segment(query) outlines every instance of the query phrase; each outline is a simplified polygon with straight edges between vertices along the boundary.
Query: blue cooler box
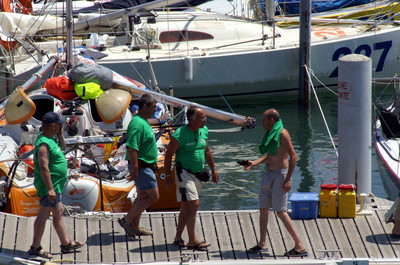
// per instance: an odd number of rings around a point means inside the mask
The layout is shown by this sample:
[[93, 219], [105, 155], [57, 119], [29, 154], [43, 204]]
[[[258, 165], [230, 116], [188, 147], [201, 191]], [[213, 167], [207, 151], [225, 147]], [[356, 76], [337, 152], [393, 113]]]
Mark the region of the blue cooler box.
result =
[[290, 200], [292, 208], [292, 219], [313, 219], [318, 217], [319, 195], [318, 193], [304, 192], [300, 192], [298, 193], [293, 193], [290, 198]]

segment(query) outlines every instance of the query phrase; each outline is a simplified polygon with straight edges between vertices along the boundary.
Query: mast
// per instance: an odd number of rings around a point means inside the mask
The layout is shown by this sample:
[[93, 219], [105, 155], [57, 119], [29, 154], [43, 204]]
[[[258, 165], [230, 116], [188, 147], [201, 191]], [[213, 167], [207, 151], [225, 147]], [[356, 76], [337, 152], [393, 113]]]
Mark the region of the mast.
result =
[[113, 88], [122, 89], [127, 91], [136, 96], [140, 96], [146, 93], [149, 94], [156, 99], [157, 102], [163, 103], [181, 109], [187, 107], [191, 105], [195, 105], [203, 109], [203, 110], [207, 116], [220, 120], [238, 125], [239, 125], [245, 128], [253, 128], [255, 125], [255, 119], [251, 117], [247, 117], [242, 115], [231, 113], [216, 109], [203, 105], [188, 101], [149, 90], [142, 89], [127, 81], [125, 78], [114, 72]]
[[72, 28], [72, 11], [73, 9], [72, 4], [72, 0], [67, 0], [66, 3], [66, 30], [67, 28], [66, 37], [66, 61], [67, 69], [70, 69], [72, 66], [72, 33], [73, 35]]

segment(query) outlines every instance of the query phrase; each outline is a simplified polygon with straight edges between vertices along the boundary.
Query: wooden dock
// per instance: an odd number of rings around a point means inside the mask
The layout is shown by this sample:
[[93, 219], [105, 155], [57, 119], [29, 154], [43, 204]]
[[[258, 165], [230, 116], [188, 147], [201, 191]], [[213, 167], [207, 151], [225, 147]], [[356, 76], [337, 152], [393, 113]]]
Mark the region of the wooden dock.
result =
[[[324, 258], [324, 250], [341, 250], [335, 253], [336, 257], [332, 257], [332, 252], [328, 253], [330, 258], [346, 258], [397, 259], [400, 264], [400, 240], [395, 240], [390, 237], [393, 224], [384, 222], [384, 215], [390, 207], [393, 202], [378, 198], [368, 206], [372, 211], [373, 215], [358, 216], [354, 219], [322, 218], [307, 220], [294, 220], [295, 227], [307, 248], [310, 256], [303, 258], [287, 258], [283, 254], [293, 247], [293, 241], [281, 222], [274, 213], [270, 212], [268, 231], [268, 242], [269, 254], [250, 254], [246, 250], [255, 245], [259, 237], [259, 211], [203, 211], [198, 213], [197, 232], [198, 237], [212, 243], [208, 251], [198, 255], [198, 259], [204, 261], [269, 261], [273, 262], [299, 260], [312, 260]], [[97, 214], [90, 216], [74, 216], [65, 218], [67, 231], [71, 239], [86, 242], [85, 246], [74, 253], [66, 254], [60, 254], [60, 243], [49, 219], [42, 242], [43, 248], [50, 251], [54, 257], [54, 262], [61, 263], [102, 263], [106, 264], [156, 262], [177, 262], [186, 261], [189, 250], [182, 249], [172, 244], [177, 223], [178, 212], [164, 212], [162, 213], [145, 213], [142, 218], [141, 226], [153, 229], [154, 236], [145, 236], [135, 239], [128, 237], [118, 223], [117, 219], [122, 214]], [[30, 258], [27, 252], [32, 241], [34, 216], [29, 218], [1, 213], [0, 217], [1, 235], [1, 254], [13, 255], [22, 258]], [[183, 238], [187, 239], [185, 231]]]

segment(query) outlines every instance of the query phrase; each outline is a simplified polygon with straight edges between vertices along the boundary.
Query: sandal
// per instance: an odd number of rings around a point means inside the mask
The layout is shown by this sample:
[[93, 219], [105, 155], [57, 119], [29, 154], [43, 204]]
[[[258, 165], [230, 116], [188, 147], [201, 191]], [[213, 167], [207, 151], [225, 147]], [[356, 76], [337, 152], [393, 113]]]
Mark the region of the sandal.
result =
[[210, 244], [204, 241], [201, 242], [197, 244], [192, 246], [188, 245], [187, 244], [187, 248], [190, 250], [201, 251], [207, 251], [207, 247], [211, 246], [210, 245]]
[[248, 250], [249, 253], [264, 253], [268, 252], [268, 248], [264, 248], [264, 249], [262, 248], [258, 245], [257, 245], [253, 247]]
[[284, 254], [285, 256], [292, 257], [303, 257], [308, 256], [308, 252], [305, 249], [299, 252], [294, 249], [296, 248], [294, 248]]
[[183, 248], [187, 247], [187, 243], [182, 239], [178, 240], [175, 240], [173, 243], [173, 244], [179, 246], [177, 247]]
[[28, 254], [31, 255], [40, 257], [48, 259], [52, 259], [53, 257], [50, 253], [42, 249], [42, 247], [40, 246], [37, 248], [31, 246], [29, 250], [28, 249]]
[[70, 243], [66, 245], [60, 245], [61, 251], [63, 253], [68, 253], [72, 252], [77, 249], [83, 246], [85, 244], [81, 242], [70, 241]]

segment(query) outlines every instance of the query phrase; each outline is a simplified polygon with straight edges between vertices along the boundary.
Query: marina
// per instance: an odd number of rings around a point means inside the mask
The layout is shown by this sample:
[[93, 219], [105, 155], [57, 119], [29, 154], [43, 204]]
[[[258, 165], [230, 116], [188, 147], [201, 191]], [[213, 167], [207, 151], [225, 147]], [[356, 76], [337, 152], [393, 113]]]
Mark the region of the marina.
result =
[[[83, 216], [78, 215], [65, 218], [67, 232], [71, 239], [86, 242], [85, 246], [74, 253], [66, 254], [60, 254], [59, 241], [50, 220], [48, 220], [42, 242], [42, 246], [53, 254], [53, 262], [62, 263], [92, 264], [97, 263], [108, 264], [127, 263], [131, 264], [156, 262], [177, 264], [183, 262], [197, 259], [204, 264], [217, 262], [221, 264], [253, 263], [272, 264], [321, 264], [348, 259], [362, 260], [371, 259], [369, 265], [384, 261], [388, 264], [399, 264], [400, 240], [390, 238], [392, 223], [385, 223], [384, 215], [393, 203], [390, 201], [376, 197], [368, 207], [372, 211], [372, 215], [361, 215], [354, 218], [322, 218], [303, 220], [293, 220], [295, 227], [307, 248], [309, 256], [302, 258], [289, 258], [282, 255], [294, 246], [290, 236], [282, 226], [281, 222], [274, 213], [269, 213], [268, 242], [269, 254], [251, 254], [246, 251], [257, 243], [259, 237], [258, 220], [259, 216], [258, 211], [247, 210], [241, 211], [199, 211], [197, 217], [196, 234], [211, 244], [207, 252], [200, 253], [182, 249], [172, 243], [174, 238], [178, 212], [159, 212], [145, 213], [141, 220], [141, 225], [153, 229], [155, 235], [149, 236], [144, 236], [134, 239], [128, 237], [118, 223], [117, 219], [122, 214], [95, 214]], [[12, 255], [22, 258], [28, 258], [27, 251], [33, 236], [33, 228], [34, 217], [24, 217], [1, 213], [0, 217], [1, 235], [1, 254]]]
[[[179, 247], [173, 243], [180, 213], [175, 211], [178, 207], [161, 207], [156, 211], [143, 213], [140, 225], [153, 231], [153, 235], [129, 237], [121, 226], [121, 218], [127, 209], [115, 209], [119, 201], [127, 196], [119, 191], [127, 184], [117, 187], [118, 196], [108, 202], [103, 197], [108, 188], [115, 184], [120, 170], [111, 171], [112, 167], [120, 164], [111, 160], [120, 147], [124, 155], [124, 147], [117, 144], [122, 134], [133, 115], [128, 109], [132, 98], [147, 93], [172, 113], [163, 125], [157, 117], [151, 118], [157, 145], [158, 181], [160, 192], [160, 203], [168, 202], [176, 194], [162, 194], [162, 189], [166, 187], [164, 175], [169, 176], [169, 171], [163, 170], [165, 151], [174, 129], [182, 124], [174, 113], [174, 108], [188, 109], [191, 102], [143, 89], [137, 82], [111, 71], [111, 83], [100, 97], [82, 103], [76, 98], [71, 99], [71, 107], [43, 88], [29, 93], [29, 86], [16, 89], [10, 96], [4, 106], [3, 149], [11, 148], [4, 161], [24, 160], [29, 155], [15, 154], [16, 147], [36, 138], [32, 132], [39, 133], [43, 114], [49, 111], [55, 111], [67, 125], [67, 146], [75, 147], [63, 154], [70, 162], [68, 176], [72, 189], [65, 188], [63, 193], [75, 196], [90, 189], [76, 185], [85, 177], [96, 183], [100, 188], [93, 198], [84, 195], [72, 203], [63, 202], [66, 208], [65, 224], [68, 236], [72, 240], [85, 242], [85, 246], [74, 252], [66, 254], [61, 253], [60, 242], [51, 217], [47, 220], [45, 231], [41, 241], [42, 247], [53, 255], [51, 262], [81, 264], [136, 264], [140, 263], [177, 264], [197, 262], [216, 264], [339, 264], [347, 265], [400, 264], [400, 239], [392, 236], [393, 223], [387, 223], [385, 215], [393, 204], [383, 190], [381, 181], [377, 181], [373, 171], [377, 172], [369, 137], [371, 126], [352, 128], [353, 122], [344, 127], [340, 116], [351, 120], [351, 114], [362, 113], [369, 115], [354, 117], [358, 121], [371, 121], [371, 109], [343, 109], [343, 100], [338, 94], [324, 100], [336, 102], [328, 107], [328, 119], [311, 104], [311, 110], [298, 105], [295, 97], [271, 97], [258, 103], [239, 101], [238, 106], [246, 105], [246, 111], [242, 112], [243, 108], [233, 108], [244, 115], [236, 114], [227, 103], [228, 112], [200, 105], [210, 122], [210, 131], [226, 132], [218, 135], [210, 134], [210, 146], [215, 159], [215, 167], [209, 164], [213, 171], [217, 169], [221, 177], [219, 184], [206, 183], [200, 195], [200, 209], [196, 217], [196, 233], [200, 239], [212, 243], [206, 251], [195, 251]], [[266, 127], [261, 124], [263, 110], [276, 107], [291, 137], [298, 159], [289, 196], [296, 192], [313, 192], [318, 201], [319, 188], [328, 183], [353, 184], [351, 201], [356, 207], [356, 198], [368, 197], [367, 209], [357, 204], [358, 215], [352, 218], [343, 218], [340, 213], [342, 195], [339, 186], [338, 203], [331, 198], [334, 213], [339, 206], [339, 218], [316, 217], [299, 217], [295, 215], [297, 208], [293, 200], [289, 212], [293, 219], [294, 227], [308, 251], [308, 257], [288, 257], [284, 255], [293, 248], [295, 242], [276, 213], [270, 211], [267, 233], [268, 252], [250, 254], [249, 249], [260, 241], [258, 199], [259, 182], [264, 166], [248, 172], [238, 165], [239, 160], [254, 160], [263, 155], [258, 152], [258, 143]], [[0, 264], [10, 264], [5, 259], [28, 259], [23, 264], [44, 264], [41, 260], [33, 260], [27, 253], [34, 236], [35, 213], [20, 217], [15, 209], [9, 211], [5, 206], [6, 213], [0, 213]], [[7, 202], [18, 209], [27, 206], [19, 197], [25, 197], [31, 201], [31, 205], [36, 205], [38, 198], [25, 192], [22, 186], [26, 183], [33, 190], [32, 180], [28, 166], [20, 169], [17, 163], [7, 167], [3, 175]], [[339, 67], [339, 91], [349, 88], [357, 90], [355, 84], [366, 84], [361, 88], [370, 87], [371, 75], [361, 75], [365, 78], [343, 78], [343, 70]], [[100, 204], [102, 208], [79, 206], [87, 197], [91, 203]], [[376, 62], [377, 58], [358, 55], [355, 61]], [[70, 70], [68, 77], [78, 86], [89, 83], [72, 77]], [[107, 166], [107, 176], [103, 178], [99, 163]], [[346, 91], [347, 99], [364, 98]], [[96, 165], [96, 169], [85, 171], [82, 165]], [[226, 121], [233, 123], [224, 130], [219, 127]], [[360, 105], [370, 107], [371, 96]], [[336, 51], [337, 59], [348, 52]], [[370, 70], [358, 72], [380, 75]], [[245, 128], [254, 128], [257, 119], [257, 129], [241, 131]], [[91, 158], [94, 163], [90, 164], [82, 158]], [[106, 149], [105, 143], [117, 145]], [[335, 151], [340, 142], [341, 154]], [[100, 154], [94, 153], [102, 143]], [[278, 83], [272, 83], [273, 87], [282, 88]], [[81, 145], [86, 145], [88, 150], [79, 149]], [[371, 38], [375, 39], [378, 33], [371, 33]], [[22, 196], [12, 196], [18, 190]], [[182, 239], [189, 241], [185, 232]], [[76, 54], [75, 60], [80, 58], [82, 54]], [[227, 131], [235, 132], [228, 137]], [[348, 156], [357, 152], [357, 157]], [[88, 65], [87, 58], [81, 58]], [[94, 131], [98, 126], [101, 132]], [[115, 111], [111, 107], [119, 106]], [[371, 167], [371, 158], [375, 165]], [[34, 208], [28, 205], [28, 211]]]

